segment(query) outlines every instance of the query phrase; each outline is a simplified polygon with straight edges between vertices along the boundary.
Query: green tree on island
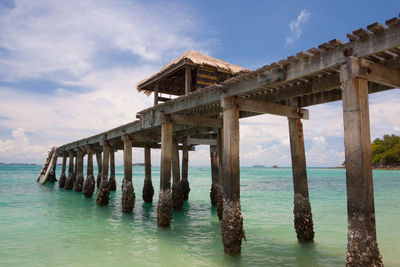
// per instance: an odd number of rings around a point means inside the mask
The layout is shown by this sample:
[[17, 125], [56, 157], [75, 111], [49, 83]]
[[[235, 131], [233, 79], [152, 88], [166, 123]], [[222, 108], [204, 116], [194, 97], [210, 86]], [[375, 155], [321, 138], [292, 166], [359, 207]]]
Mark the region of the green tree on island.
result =
[[383, 139], [377, 138], [374, 140], [371, 146], [372, 154], [372, 164], [377, 167], [382, 166], [400, 166], [400, 137], [393, 134], [391, 135], [383, 135]]

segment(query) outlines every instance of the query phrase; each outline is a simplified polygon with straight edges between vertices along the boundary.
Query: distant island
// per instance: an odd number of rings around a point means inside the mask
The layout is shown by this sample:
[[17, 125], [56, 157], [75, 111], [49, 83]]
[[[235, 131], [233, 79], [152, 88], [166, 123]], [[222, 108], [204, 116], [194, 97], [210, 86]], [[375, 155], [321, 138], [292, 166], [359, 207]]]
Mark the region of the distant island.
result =
[[266, 166], [262, 165], [253, 165], [252, 168], [266, 168]]
[[145, 163], [133, 163], [132, 166], [145, 166]]
[[0, 162], [0, 165], [24, 165], [31, 166], [35, 166], [38, 164], [30, 163], [6, 163]]

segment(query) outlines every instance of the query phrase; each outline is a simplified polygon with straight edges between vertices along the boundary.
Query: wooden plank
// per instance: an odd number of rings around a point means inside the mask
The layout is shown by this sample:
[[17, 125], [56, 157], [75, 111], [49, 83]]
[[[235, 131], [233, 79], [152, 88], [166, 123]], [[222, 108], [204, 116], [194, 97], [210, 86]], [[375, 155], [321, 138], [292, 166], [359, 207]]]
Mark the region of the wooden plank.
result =
[[374, 33], [385, 30], [386, 29], [388, 28], [382, 24], [378, 22], [376, 22], [372, 24], [367, 26], [367, 29], [372, 32]]
[[368, 36], [372, 35], [372, 33], [362, 28], [359, 29], [352, 32], [353, 34], [354, 35], [360, 38], [364, 38]]
[[132, 182], [132, 142], [129, 136], [125, 136], [123, 142], [124, 140], [124, 148], [123, 152], [124, 162], [124, 179], [125, 179], [124, 183], [131, 182]]
[[400, 19], [396, 17], [393, 17], [395, 18], [390, 19], [385, 22], [386, 25], [390, 27], [398, 26], [400, 23]]
[[158, 97], [158, 101], [164, 102], [168, 102], [168, 101], [172, 100], [172, 98], [160, 97]]
[[348, 229], [347, 264], [353, 266], [363, 266], [382, 265], [377, 244], [375, 219], [374, 202], [373, 184], [371, 160], [371, 146], [369, 114], [368, 93], [368, 81], [364, 78], [353, 78], [350, 74], [349, 70], [352, 66], [346, 65], [342, 65], [340, 74], [343, 91], [343, 99], [342, 103], [343, 109], [344, 140], [345, 146], [346, 172], [347, 205], [348, 221]]
[[145, 180], [150, 180], [151, 182], [151, 148], [148, 146], [147, 145], [144, 149], [144, 153], [145, 167]]
[[45, 184], [52, 169], [54, 162], [55, 161], [57, 161], [57, 153], [55, 149], [53, 149], [52, 152], [51, 159], [48, 166], [45, 174], [43, 179], [41, 183], [43, 185]]
[[285, 116], [291, 118], [296, 118], [309, 119], [309, 114], [308, 110], [304, 109], [297, 109], [299, 108], [284, 105], [267, 102], [240, 98], [236, 98], [236, 103], [241, 110], [258, 113], [265, 113], [274, 115]]
[[400, 70], [392, 69], [380, 64], [374, 63], [365, 59], [360, 59], [353, 57], [348, 57], [348, 64], [350, 68], [349, 73], [354, 77], [361, 77], [373, 82], [381, 84], [392, 87], [400, 88]]
[[355, 41], [359, 39], [360, 38], [356, 36], [348, 33], [346, 35], [350, 42], [351, 41]]
[[198, 138], [188, 137], [187, 140], [187, 144], [190, 145], [217, 145], [217, 143], [218, 143], [216, 139], [206, 139]]

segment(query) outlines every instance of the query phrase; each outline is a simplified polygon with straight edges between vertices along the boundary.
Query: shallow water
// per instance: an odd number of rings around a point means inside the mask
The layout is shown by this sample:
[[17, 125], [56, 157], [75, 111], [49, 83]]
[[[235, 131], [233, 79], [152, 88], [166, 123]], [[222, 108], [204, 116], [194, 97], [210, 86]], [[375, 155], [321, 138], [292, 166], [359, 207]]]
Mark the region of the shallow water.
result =
[[[291, 168], [241, 168], [241, 203], [247, 242], [243, 242], [241, 256], [224, 256], [216, 210], [211, 207], [209, 198], [210, 182], [210, 168], [190, 167], [189, 178], [191, 189], [189, 199], [181, 212], [174, 212], [171, 229], [159, 229], [156, 225], [156, 205], [144, 204], [141, 198], [144, 173], [143, 167], [134, 167], [134, 183], [136, 195], [136, 202], [133, 214], [129, 215], [121, 213], [121, 186], [123, 167], [116, 167], [117, 191], [111, 193], [111, 203], [105, 207], [97, 207], [94, 197], [87, 199], [79, 192], [59, 190], [58, 183], [42, 186], [35, 181], [41, 166], [0, 166], [0, 266], [133, 266], [257, 266], [344, 266], [347, 238], [345, 170], [308, 168], [310, 198], [314, 218], [315, 242], [311, 244], [298, 244], [293, 226], [293, 194]], [[400, 171], [378, 170], [374, 172], [374, 183], [378, 244], [386, 266], [400, 266], [400, 242]], [[152, 173], [155, 190], [154, 203], [157, 203], [159, 183], [159, 168], [153, 168]]]

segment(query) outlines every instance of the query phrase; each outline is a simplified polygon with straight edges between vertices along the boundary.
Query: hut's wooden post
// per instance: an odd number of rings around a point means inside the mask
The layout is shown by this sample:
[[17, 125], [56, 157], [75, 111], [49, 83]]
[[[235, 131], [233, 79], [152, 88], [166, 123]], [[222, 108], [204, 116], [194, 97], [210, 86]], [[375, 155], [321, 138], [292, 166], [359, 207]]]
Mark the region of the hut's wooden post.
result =
[[110, 157], [110, 145], [108, 141], [107, 140], [103, 140], [102, 139], [101, 144], [103, 147], [102, 169], [102, 174], [100, 186], [98, 192], [96, 199], [96, 203], [100, 206], [107, 205], [109, 202], [109, 195], [110, 191], [107, 178], [108, 174], [109, 161]]
[[191, 70], [191, 66], [189, 65], [185, 65], [185, 94], [186, 96], [190, 94], [192, 88], [191, 87], [192, 83]]
[[221, 223], [222, 242], [223, 242], [225, 253], [232, 254], [239, 254], [241, 251], [241, 242], [244, 237], [243, 224], [243, 220], [241, 212], [240, 199], [240, 179], [239, 156], [239, 110], [235, 102], [235, 98], [231, 97], [224, 97], [221, 101], [221, 105], [223, 108], [223, 126], [224, 130], [223, 143], [223, 189], [224, 193], [223, 206], [223, 217]]
[[83, 173], [83, 153], [81, 149], [79, 148], [75, 150], [77, 151], [76, 163], [76, 168], [77, 170], [76, 175], [76, 179], [74, 189], [75, 192], [81, 192], [83, 189], [84, 178]]
[[116, 187], [117, 187], [116, 183], [115, 172], [115, 152], [114, 150], [110, 150], [110, 175], [108, 183], [109, 183], [109, 187], [111, 191], [116, 191]]
[[149, 146], [146, 146], [144, 149], [145, 169], [145, 175], [144, 184], [142, 192], [142, 196], [143, 200], [147, 203], [152, 203], [153, 200], [154, 190], [152, 182], [151, 173], [151, 150]]
[[99, 188], [100, 187], [102, 171], [102, 152], [96, 152], [96, 159], [98, 170], [98, 174], [96, 180], [97, 188]]
[[96, 184], [93, 172], [93, 149], [91, 145], [89, 145], [85, 148], [87, 148], [87, 176], [84, 185], [83, 193], [85, 197], [89, 198], [92, 197], [95, 188], [95, 184]]
[[188, 179], [188, 170], [189, 156], [187, 143], [186, 138], [183, 138], [182, 151], [182, 177], [181, 182], [183, 197], [184, 200], [188, 200], [189, 193], [190, 191], [190, 187]]
[[314, 237], [312, 214], [311, 207], [309, 199], [306, 166], [306, 162], [304, 145], [303, 128], [301, 120], [297, 118], [288, 118], [289, 132], [291, 152], [294, 193], [294, 225], [297, 235], [298, 240], [303, 241], [312, 241]]
[[363, 78], [352, 78], [349, 70], [353, 67], [348, 60], [348, 64], [342, 65], [340, 71], [340, 75], [342, 94], [345, 151], [346, 169], [347, 206], [348, 220], [348, 234], [347, 257], [346, 261], [348, 266], [383, 266], [382, 259], [379, 252], [376, 236], [373, 183], [371, 160], [371, 146], [368, 95], [368, 80]]
[[67, 158], [67, 154], [68, 153], [64, 152], [63, 153], [62, 168], [59, 180], [59, 188], [64, 188], [66, 179], [66, 168]]
[[154, 106], [158, 105], [158, 101], [159, 89], [159, 84], [156, 82], [154, 85]]
[[171, 161], [172, 139], [172, 132], [173, 126], [171, 122], [163, 122], [161, 129], [161, 157], [160, 180], [160, 188], [158, 204], [157, 209], [157, 220], [158, 226], [163, 227], [169, 227], [172, 219], [172, 208], [173, 210], [171, 193], [170, 189], [171, 185]]
[[74, 182], [74, 153], [72, 149], [69, 153], [69, 161], [68, 176], [65, 182], [64, 189], [67, 190], [72, 190]]
[[124, 157], [124, 178], [122, 188], [122, 211], [126, 213], [131, 213], [134, 207], [135, 203], [135, 196], [133, 184], [132, 179], [132, 142], [131, 138], [127, 133], [121, 137], [124, 143], [124, 149], [123, 153]]
[[182, 209], [184, 200], [183, 197], [182, 187], [180, 179], [180, 175], [179, 156], [179, 150], [178, 143], [175, 137], [173, 137], [172, 150], [171, 159], [173, 176], [172, 195], [173, 208], [176, 210], [180, 210]]

